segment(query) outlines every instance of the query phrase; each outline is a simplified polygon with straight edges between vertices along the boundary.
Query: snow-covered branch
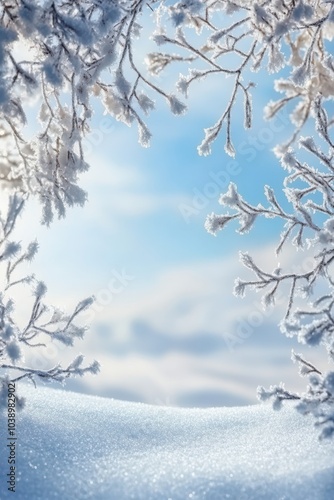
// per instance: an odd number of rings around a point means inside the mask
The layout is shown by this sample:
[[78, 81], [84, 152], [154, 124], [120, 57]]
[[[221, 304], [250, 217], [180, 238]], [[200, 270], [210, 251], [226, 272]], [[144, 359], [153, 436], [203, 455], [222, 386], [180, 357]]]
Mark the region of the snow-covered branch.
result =
[[[76, 322], [81, 312], [87, 309], [93, 302], [92, 297], [81, 301], [69, 316], [59, 309], [47, 306], [45, 302], [46, 287], [43, 282], [36, 280], [35, 275], [17, 275], [21, 265], [32, 260], [39, 248], [36, 242], [30, 243], [25, 251], [19, 243], [9, 240], [17, 219], [23, 210], [24, 199], [17, 195], [10, 197], [8, 210], [5, 216], [0, 213], [0, 265], [3, 271], [4, 287], [0, 297], [0, 396], [6, 397], [6, 388], [9, 382], [13, 382], [23, 379], [36, 380], [34, 379], [52, 380], [63, 382], [70, 376], [83, 375], [87, 373], [98, 373], [99, 365], [95, 360], [90, 366], [83, 366], [84, 357], [80, 355], [64, 369], [59, 364], [50, 369], [42, 370], [24, 364], [24, 355], [27, 348], [40, 349], [47, 347], [48, 342], [60, 342], [67, 346], [71, 346], [77, 338], [82, 339], [87, 327], [78, 326]], [[20, 306], [13, 300], [12, 291], [22, 286], [30, 287], [32, 297], [30, 314], [23, 325], [20, 313]], [[0, 401], [0, 407], [4, 406], [4, 401]]]
[[[334, 31], [334, 12], [332, 2], [312, 2], [289, 0], [265, 0], [254, 2], [248, 0], [196, 1], [190, 0], [167, 6], [161, 3], [157, 14], [158, 28], [153, 38], [158, 46], [165, 45], [178, 49], [179, 53], [162, 52], [151, 54], [147, 57], [148, 67], [153, 76], [172, 63], [193, 59], [188, 75], [181, 74], [177, 84], [177, 89], [187, 97], [194, 83], [217, 73], [235, 80], [229, 99], [216, 124], [205, 129], [205, 137], [198, 149], [200, 155], [210, 154], [212, 145], [225, 126], [226, 132], [225, 150], [231, 157], [235, 155], [231, 133], [231, 123], [234, 105], [242, 98], [244, 102], [245, 128], [250, 128], [252, 123], [252, 105], [251, 90], [254, 85], [251, 79], [251, 73], [264, 69], [269, 73], [277, 73], [286, 67], [289, 76], [276, 81], [275, 90], [284, 94], [284, 98], [269, 102], [265, 109], [265, 118], [270, 119], [291, 102], [296, 102], [291, 118], [294, 128], [288, 141], [276, 149], [277, 155], [282, 155], [295, 140], [312, 114], [312, 104], [319, 93], [326, 100], [332, 99], [334, 94], [333, 78], [334, 64], [328, 45], [332, 39]], [[169, 20], [175, 30], [173, 35], [167, 28]], [[192, 35], [194, 29], [197, 36]]]
[[[318, 140], [312, 137], [302, 137], [299, 141], [299, 146], [304, 154], [308, 154], [310, 161], [300, 161], [298, 152], [290, 147], [281, 158], [281, 164], [288, 174], [284, 182], [285, 201], [278, 201], [273, 189], [266, 185], [264, 193], [268, 204], [254, 206], [245, 201], [234, 184], [230, 185], [228, 191], [220, 197], [220, 203], [230, 210], [226, 213], [209, 215], [206, 222], [206, 229], [214, 235], [227, 224], [237, 219], [241, 225], [238, 232], [242, 234], [252, 229], [255, 222], [259, 217], [279, 219], [284, 227], [277, 244], [276, 255], [291, 243], [297, 250], [313, 250], [313, 266], [304, 271], [285, 271], [280, 265], [269, 273], [247, 253], [241, 254], [241, 263], [254, 274], [254, 279], [248, 280], [237, 279], [234, 291], [236, 295], [243, 297], [247, 288], [252, 288], [262, 293], [263, 307], [275, 306], [275, 301], [282, 286], [288, 287], [285, 316], [280, 325], [282, 332], [289, 337], [296, 336], [299, 342], [311, 346], [323, 345], [327, 351], [329, 358], [334, 362], [334, 300], [333, 293], [334, 285], [333, 274], [334, 252], [334, 151], [329, 117], [322, 105], [322, 99], [319, 95], [312, 107], [316, 130], [319, 136]], [[305, 394], [297, 395], [285, 390], [284, 386], [274, 386], [267, 391], [261, 388], [259, 395], [262, 400], [273, 398], [275, 409], [286, 399], [300, 399], [297, 409], [305, 413], [312, 413], [316, 418], [317, 425], [323, 425], [321, 437], [330, 437], [334, 432], [333, 405], [334, 407], [333, 388], [330, 383], [333, 377], [333, 372], [324, 373], [299, 355], [294, 355], [293, 359], [301, 365], [301, 375], [309, 375], [310, 381]]]

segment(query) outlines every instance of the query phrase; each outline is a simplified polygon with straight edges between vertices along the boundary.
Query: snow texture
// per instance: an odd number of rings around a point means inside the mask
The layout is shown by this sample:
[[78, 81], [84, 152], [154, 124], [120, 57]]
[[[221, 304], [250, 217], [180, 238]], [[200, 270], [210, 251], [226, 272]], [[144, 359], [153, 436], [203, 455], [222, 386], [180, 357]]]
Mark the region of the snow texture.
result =
[[[26, 499], [43, 500], [60, 499], [151, 500], [222, 499], [255, 500], [267, 499], [276, 500], [328, 500], [333, 498], [334, 484], [334, 450], [331, 442], [319, 443], [312, 419], [300, 415], [289, 405], [275, 413], [269, 405], [259, 405], [239, 408], [187, 409], [159, 407], [82, 395], [46, 388], [35, 388], [20, 384], [20, 395], [27, 396], [27, 407], [17, 416], [19, 477], [15, 495], [16, 500]], [[13, 498], [1, 482], [1, 499]], [[8, 465], [1, 463], [2, 474]], [[0, 461], [5, 462], [2, 452]]]

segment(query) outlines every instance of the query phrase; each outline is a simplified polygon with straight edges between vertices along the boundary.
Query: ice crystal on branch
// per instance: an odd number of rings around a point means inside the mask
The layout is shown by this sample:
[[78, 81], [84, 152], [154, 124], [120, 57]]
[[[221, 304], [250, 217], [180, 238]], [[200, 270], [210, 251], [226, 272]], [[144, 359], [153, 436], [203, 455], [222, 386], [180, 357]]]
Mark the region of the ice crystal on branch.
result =
[[[225, 152], [231, 156], [235, 154], [231, 129], [231, 120], [234, 114], [234, 108], [240, 96], [244, 98], [245, 127], [250, 128], [252, 115], [251, 104], [251, 89], [253, 85], [249, 71], [257, 71], [261, 68], [271, 73], [277, 73], [283, 69], [287, 69], [288, 77], [277, 79], [276, 90], [284, 94], [280, 100], [268, 104], [265, 114], [268, 118], [274, 117], [277, 112], [289, 104], [295, 102], [295, 109], [292, 113], [292, 121], [295, 127], [285, 147], [293, 143], [308, 120], [311, 116], [311, 106], [319, 92], [325, 99], [332, 99], [334, 95], [333, 74], [334, 68], [331, 55], [327, 47], [334, 34], [334, 17], [333, 4], [329, 2], [314, 3], [290, 0], [285, 2], [275, 0], [254, 2], [247, 0], [212, 2], [203, 0], [199, 2], [185, 2], [168, 5], [160, 4], [157, 17], [158, 28], [153, 38], [158, 45], [171, 48], [171, 52], [157, 53], [149, 54], [147, 58], [149, 71], [154, 75], [163, 71], [166, 66], [182, 61], [187, 62], [193, 57], [189, 77], [182, 73], [177, 83], [177, 89], [187, 97], [194, 82], [219, 74], [223, 77], [228, 77], [234, 81], [229, 99], [215, 124], [205, 129], [205, 138], [198, 148], [199, 154], [205, 155], [210, 154], [212, 144], [221, 133], [226, 133]], [[197, 36], [192, 36], [193, 29]]]
[[[148, 146], [151, 135], [140, 114], [147, 113], [155, 107], [153, 101], [143, 90], [162, 95], [167, 100], [173, 114], [184, 114], [185, 106], [177, 97], [165, 92], [142, 75], [133, 41], [140, 36], [141, 27], [139, 21], [143, 11], [148, 14], [153, 9], [148, 2], [84, 0], [73, 2], [58, 0], [51, 2], [29, 2], [21, 0], [17, 2], [0, 1], [0, 141], [1, 145], [0, 164], [0, 183], [19, 192], [37, 195], [43, 207], [43, 223], [50, 224], [55, 214], [59, 217], [64, 217], [67, 206], [82, 205], [86, 202], [86, 193], [78, 186], [79, 174], [89, 169], [84, 157], [83, 139], [90, 126], [90, 119], [93, 113], [92, 95], [101, 100], [110, 114], [116, 119], [128, 125], [137, 122], [139, 130], [139, 140], [144, 147]], [[24, 127], [29, 121], [26, 111], [26, 103], [33, 97], [39, 109], [39, 129], [32, 138], [27, 138]], [[191, 1], [178, 4], [175, 9], [190, 16], [199, 11], [203, 4]], [[153, 62], [152, 73], [157, 72], [174, 58], [168, 55], [163, 65], [159, 56], [148, 56]], [[193, 57], [181, 59], [191, 61]]]
[[[98, 363], [94, 361], [91, 365], [83, 366], [83, 355], [79, 356], [68, 366], [64, 368], [59, 364], [49, 369], [42, 370], [29, 363], [29, 349], [38, 350], [43, 356], [43, 350], [49, 342], [61, 342], [66, 345], [72, 345], [76, 339], [84, 336], [87, 327], [80, 327], [75, 323], [80, 313], [88, 308], [92, 303], [92, 298], [88, 298], [78, 303], [72, 314], [68, 315], [58, 309], [45, 305], [45, 298], [47, 289], [44, 283], [36, 280], [34, 276], [18, 276], [18, 269], [23, 262], [32, 260], [37, 251], [37, 242], [31, 242], [25, 251], [20, 245], [14, 242], [7, 242], [12, 234], [16, 221], [23, 209], [24, 200], [16, 195], [10, 198], [7, 214], [0, 214], [0, 267], [3, 271], [4, 277], [4, 287], [0, 297], [0, 407], [4, 407], [4, 401], [7, 397], [7, 383], [25, 379], [34, 380], [41, 379], [45, 381], [52, 380], [63, 382], [70, 376], [82, 375], [86, 373], [97, 373], [99, 369]], [[22, 286], [29, 287], [31, 291], [31, 310], [23, 325], [19, 304], [15, 303], [11, 296], [12, 292]], [[21, 398], [17, 397], [17, 406], [20, 407]], [[27, 355], [28, 361], [25, 361], [25, 352]]]
[[[225, 214], [210, 214], [207, 219], [206, 228], [215, 234], [233, 219], [238, 219], [242, 226], [238, 233], [250, 229], [257, 217], [276, 218], [282, 222], [282, 231], [276, 250], [277, 255], [286, 246], [291, 244], [298, 250], [312, 250], [313, 265], [297, 271], [285, 270], [280, 267], [272, 272], [262, 268], [248, 253], [240, 254], [240, 261], [253, 273], [254, 279], [247, 281], [236, 280], [235, 294], [243, 297], [247, 288], [253, 288], [262, 293], [264, 307], [273, 306], [280, 289], [289, 290], [284, 317], [280, 325], [281, 331], [289, 337], [296, 337], [300, 343], [312, 347], [320, 345], [326, 350], [330, 360], [334, 362], [334, 287], [333, 274], [334, 252], [334, 149], [331, 130], [332, 122], [323, 106], [323, 99], [319, 95], [311, 108], [319, 138], [303, 136], [299, 141], [299, 146], [303, 152], [308, 154], [309, 161], [298, 161], [299, 152], [290, 148], [281, 158], [282, 167], [287, 170], [283, 191], [292, 209], [286, 210], [278, 200], [273, 189], [266, 185], [264, 190], [267, 206], [258, 205], [254, 206], [244, 200], [234, 184], [230, 184], [227, 193], [221, 195], [219, 202], [230, 210]], [[289, 391], [282, 385], [270, 387], [269, 391], [260, 387], [259, 396], [261, 400], [272, 399], [274, 408], [279, 409], [284, 400], [298, 400], [297, 410], [304, 414], [313, 414], [316, 420], [316, 425], [321, 427], [320, 439], [334, 435], [334, 410], [333, 371], [325, 373], [298, 354], [293, 353], [293, 360], [299, 364], [299, 373], [310, 378], [305, 394], [296, 394]]]

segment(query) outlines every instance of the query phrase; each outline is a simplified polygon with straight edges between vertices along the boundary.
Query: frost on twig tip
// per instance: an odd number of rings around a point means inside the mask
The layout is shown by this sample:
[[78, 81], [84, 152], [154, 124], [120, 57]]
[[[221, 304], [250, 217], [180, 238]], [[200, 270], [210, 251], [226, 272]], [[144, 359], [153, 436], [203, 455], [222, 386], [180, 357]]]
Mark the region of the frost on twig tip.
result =
[[[82, 338], [87, 330], [87, 326], [79, 326], [76, 322], [81, 313], [91, 306], [93, 302], [92, 297], [80, 301], [70, 315], [63, 312], [59, 309], [45, 305], [45, 300], [47, 292], [47, 288], [44, 282], [36, 280], [34, 276], [23, 276], [18, 275], [22, 263], [31, 261], [36, 254], [38, 245], [36, 241], [29, 244], [26, 250], [17, 243], [10, 241], [17, 219], [23, 209], [23, 201], [17, 194], [9, 198], [8, 209], [6, 213], [0, 213], [0, 253], [3, 257], [0, 261], [0, 265], [5, 266], [5, 285], [0, 295], [0, 407], [6, 407], [7, 389], [8, 383], [25, 379], [35, 383], [36, 380], [64, 382], [68, 378], [72, 376], [82, 376], [87, 373], [96, 374], [99, 370], [99, 363], [95, 361], [88, 366], [83, 365], [84, 358], [81, 354], [65, 368], [58, 364], [51, 368], [34, 367], [34, 356], [29, 355], [31, 350], [38, 351], [41, 357], [49, 342], [60, 342], [67, 346], [73, 345], [76, 339]], [[30, 292], [31, 297], [29, 314], [24, 318], [20, 309], [20, 304], [16, 304], [11, 296], [12, 290], [21, 287], [26, 287]], [[16, 409], [23, 408], [24, 400], [16, 395]]]

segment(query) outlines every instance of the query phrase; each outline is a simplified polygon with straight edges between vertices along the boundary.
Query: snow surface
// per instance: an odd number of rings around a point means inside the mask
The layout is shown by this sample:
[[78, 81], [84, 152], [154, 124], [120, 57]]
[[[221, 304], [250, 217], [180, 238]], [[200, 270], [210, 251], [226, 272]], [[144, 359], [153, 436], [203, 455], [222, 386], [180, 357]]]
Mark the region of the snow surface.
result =
[[19, 394], [27, 396], [27, 407], [17, 416], [19, 477], [15, 494], [8, 492], [2, 480], [8, 467], [1, 451], [1, 468], [0, 499], [8, 498], [36, 500], [63, 499], [149, 500], [224, 499], [250, 500], [254, 499], [287, 500], [296, 499], [325, 500], [334, 498], [334, 442], [319, 443], [311, 419], [301, 416], [290, 406], [276, 413], [267, 405], [231, 408], [199, 409], [186, 409], [150, 406], [138, 403], [130, 403], [90, 396], [44, 387], [35, 388], [21, 384]]

